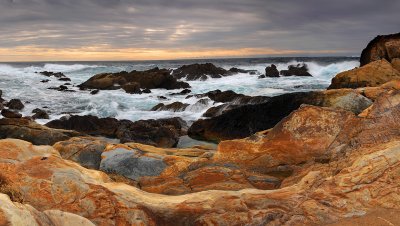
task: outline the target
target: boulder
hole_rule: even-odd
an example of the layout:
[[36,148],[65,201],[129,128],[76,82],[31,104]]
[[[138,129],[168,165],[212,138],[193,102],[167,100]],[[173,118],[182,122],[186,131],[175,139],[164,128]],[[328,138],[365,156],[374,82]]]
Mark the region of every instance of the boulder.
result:
[[117,73],[106,73],[95,75],[85,82],[79,85],[80,89],[90,89],[109,90],[118,89],[127,84],[132,83],[137,83],[141,89],[153,89],[157,88],[168,89],[175,89],[190,88],[190,85],[187,83],[178,81],[173,77],[171,76],[169,70],[155,68],[150,70],[144,71],[134,71],[128,72],[124,71]]
[[32,113],[36,113],[31,117],[34,119],[49,119],[49,116],[47,112],[41,109],[37,108],[33,110]]
[[8,109],[2,109],[1,111],[1,115],[5,117],[6,118],[22,118],[22,114],[19,113]]
[[18,110],[22,110],[24,108],[24,104],[20,101],[22,100],[16,99],[11,99],[6,105],[9,109]]
[[173,70],[172,75],[173,76],[178,79],[187,78],[185,79],[190,81],[194,80],[206,80],[208,75],[209,76],[213,78],[220,78],[223,76],[227,76],[233,74],[233,73],[222,68],[218,67],[211,63],[206,63],[204,64],[196,64],[186,65],[182,66],[177,69]]
[[265,72],[265,76],[268,77],[279,77],[279,72],[276,66],[277,65],[272,64],[271,66],[266,67]]
[[0,139],[13,138],[25,140],[37,145],[52,145],[56,142],[69,139],[76,136],[80,135],[78,132],[66,130],[57,129],[53,129],[46,127],[24,118],[18,119],[13,118],[8,119],[2,118],[4,119],[0,119]]
[[298,93],[293,93],[272,97],[268,101],[259,104],[243,105],[224,112],[215,117],[207,119],[200,119],[192,124],[188,131],[188,135],[195,139],[214,141],[242,138],[249,136],[259,131],[262,131],[273,127],[281,120],[293,111],[297,109],[303,104],[308,104],[318,106],[341,108],[353,112],[357,114],[366,108],[370,106],[372,102],[355,91],[349,89],[347,90],[339,90]]
[[295,65],[290,65],[288,66],[288,70],[281,70],[280,73],[281,75],[286,76],[313,76],[308,72],[308,68],[307,65],[303,63],[301,66],[301,64]]
[[371,87],[378,86],[395,79],[400,79],[400,72],[393,68],[391,64],[387,60],[381,59],[370,63],[359,68],[357,68],[337,74],[332,80],[332,82],[328,89],[352,88],[367,87]]
[[173,102],[173,103],[165,105],[166,104],[161,103],[155,106],[150,110],[153,111],[169,111],[178,112],[185,111],[185,110],[189,105],[190,104],[186,104],[179,102]]
[[390,62],[393,58],[400,58],[400,32],[395,34],[385,35],[381,35],[376,37],[371,41],[369,43],[366,48],[362,51],[360,59],[360,65],[363,66],[375,61],[385,59]]

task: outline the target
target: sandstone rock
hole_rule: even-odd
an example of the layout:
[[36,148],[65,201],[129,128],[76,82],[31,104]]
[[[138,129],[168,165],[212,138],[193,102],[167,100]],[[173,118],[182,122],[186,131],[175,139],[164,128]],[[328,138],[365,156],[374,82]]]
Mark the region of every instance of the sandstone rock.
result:
[[396,58],[392,59],[391,63],[394,69],[395,69],[400,72],[400,57],[398,58]]
[[[300,93],[292,93],[279,96],[273,97],[264,103],[258,104],[240,106],[224,112],[217,116],[209,119],[201,119],[193,123],[188,131],[188,135],[195,139],[214,141],[234,139],[247,137],[256,132],[265,130],[273,127],[282,119],[298,108],[303,104],[308,104],[318,106],[340,108],[353,112],[357,114],[373,103],[368,99],[362,96],[355,91],[351,90],[333,90],[331,91]],[[211,114],[213,112],[207,112]]]
[[307,65],[303,63],[302,65],[298,64],[299,65],[290,65],[288,66],[288,70],[281,70],[280,73],[281,75],[286,76],[313,76],[308,72],[308,68]]
[[150,110],[152,111],[171,111],[176,112],[185,111],[185,110],[189,105],[190,104],[186,104],[179,102],[175,102],[170,104],[164,105],[166,104],[161,103],[155,106]]
[[400,90],[400,81],[399,79],[395,79],[377,87],[368,87],[358,88],[356,91],[362,95],[373,101],[374,101],[381,95],[390,91]]
[[145,89],[153,89],[158,88],[169,89],[173,89],[190,88],[189,84],[184,82],[178,82],[175,78],[171,76],[169,70],[155,68],[150,70],[144,71],[137,71],[127,72],[123,71],[118,73],[106,73],[95,75],[85,82],[78,86],[82,89],[94,89],[107,90],[118,89],[127,84],[131,83],[135,83],[139,84],[140,88]]
[[400,72],[393,68],[391,64],[384,59],[382,60],[374,61],[362,67],[343,72],[336,75],[332,80],[332,82],[328,89],[350,88],[367,87],[372,87],[381,85],[394,79],[400,79]]
[[22,110],[24,107],[23,102],[22,104],[21,100],[17,99],[12,99],[5,105],[9,108],[15,110]]
[[398,34],[382,35],[378,36],[372,40],[362,52],[361,54],[360,61],[361,66],[366,65],[374,61],[385,59],[390,62],[393,58],[400,58],[400,33],[396,33]]
[[279,77],[279,72],[276,66],[277,65],[272,64],[271,66],[266,67],[265,72],[265,76],[268,77]]
[[2,109],[1,111],[1,115],[5,117],[6,118],[22,118],[22,114],[21,114],[17,112],[15,112],[11,110],[6,109]]
[[38,124],[34,122],[27,119],[0,119],[0,139],[13,138],[25,140],[37,145],[52,145],[59,141],[66,140],[72,137],[80,135],[79,133],[74,131],[55,129],[51,129],[47,127]]
[[37,108],[33,110],[32,113],[36,113],[31,117],[34,119],[49,119],[49,116],[46,111],[45,111],[41,109]]
[[230,72],[222,68],[218,67],[217,67],[211,63],[207,63],[205,64],[194,64],[181,66],[180,68],[176,69],[172,72],[172,76],[173,76],[178,79],[186,78],[186,79],[190,81],[193,80],[206,80],[208,75],[209,76],[213,78],[220,78],[223,76],[227,76],[232,74],[232,72]]

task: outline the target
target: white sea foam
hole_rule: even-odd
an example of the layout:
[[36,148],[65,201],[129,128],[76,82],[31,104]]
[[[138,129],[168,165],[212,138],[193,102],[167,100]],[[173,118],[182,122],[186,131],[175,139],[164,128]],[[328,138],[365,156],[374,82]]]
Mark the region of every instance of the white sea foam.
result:
[[[62,92],[46,89],[66,83],[51,77],[49,83],[43,83],[39,81],[49,78],[34,72],[46,71],[63,72],[70,78],[73,85],[77,85],[83,82],[95,74],[105,72],[115,72],[123,70],[129,71],[134,69],[139,70],[147,69],[159,65],[153,64],[131,64],[127,63],[111,64],[74,64],[48,63],[46,64],[0,64],[0,88],[3,92],[3,97],[8,100],[14,98],[18,98],[27,103],[22,113],[26,115],[32,115],[31,111],[35,108],[46,108],[50,113],[51,119],[58,118],[69,113],[83,115],[89,114],[101,117],[113,117],[132,120],[165,118],[170,117],[181,117],[189,122],[198,119],[209,107],[218,105],[210,100],[205,104],[198,103],[199,99],[194,97],[186,99],[186,95],[169,95],[181,90],[172,90],[155,89],[149,94],[135,95],[127,94],[121,90],[101,91],[96,95],[92,95],[87,91],[81,91],[75,86],[70,88],[77,92]],[[306,62],[312,77],[287,77],[258,79],[259,75],[264,73],[265,67],[271,64],[267,62],[258,64],[240,64],[239,68],[250,70],[257,70],[258,74],[253,75],[247,74],[238,74],[217,79],[210,78],[205,81],[189,81],[193,95],[219,89],[223,91],[232,90],[236,92],[254,96],[259,95],[272,96],[290,92],[316,90],[325,89],[330,83],[333,76],[342,71],[351,69],[360,65],[357,60],[350,61],[342,61],[326,64],[312,61]],[[184,112],[150,111],[151,108],[159,103],[169,104],[177,101],[191,105]],[[280,71],[286,68],[290,65],[304,62],[292,61],[284,63],[275,63]],[[159,67],[177,67],[163,64]],[[220,65],[228,69],[233,65]],[[167,100],[160,99],[159,96],[166,96]],[[43,124],[49,120],[39,120]]]

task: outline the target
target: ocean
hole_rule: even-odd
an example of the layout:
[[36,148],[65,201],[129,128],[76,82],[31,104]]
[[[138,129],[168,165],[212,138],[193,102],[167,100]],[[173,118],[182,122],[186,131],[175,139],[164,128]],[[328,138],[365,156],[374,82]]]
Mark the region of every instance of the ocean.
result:
[[[207,104],[199,104],[196,97],[186,98],[187,95],[170,95],[181,90],[171,90],[155,89],[149,94],[129,94],[121,90],[113,90],[101,91],[96,95],[92,95],[87,91],[80,91],[77,86],[96,74],[100,73],[150,69],[156,67],[174,69],[186,64],[201,63],[209,62],[226,69],[233,67],[249,70],[257,70],[259,74],[264,74],[266,66],[273,64],[277,65],[278,70],[287,69],[288,65],[305,63],[313,77],[300,77],[258,78],[259,75],[241,74],[214,79],[210,78],[205,81],[187,81],[191,86],[192,94],[199,94],[218,89],[222,91],[229,90],[251,96],[274,96],[286,93],[303,91],[322,90],[328,87],[333,77],[338,73],[359,66],[359,57],[276,57],[272,58],[230,59],[210,59],[188,60],[113,62],[49,62],[19,63],[0,63],[0,88],[3,92],[3,98],[7,100],[15,98],[21,99],[26,107],[20,112],[25,116],[30,116],[33,109],[42,108],[49,112],[51,118],[47,120],[36,120],[40,123],[45,123],[50,120],[57,119],[67,114],[86,115],[92,115],[100,117],[113,117],[119,119],[137,120],[176,117],[181,117],[190,124],[201,117],[204,112],[209,108],[217,105],[211,101]],[[76,92],[62,92],[47,88],[62,85],[67,82],[59,81],[55,78],[51,78],[35,73],[42,71],[62,72],[72,80],[70,89],[76,90]],[[176,101],[191,104],[184,112],[159,111],[149,111],[152,107],[160,103],[168,104]],[[45,79],[49,79],[49,83],[41,83]],[[160,96],[168,97],[166,100],[158,98]]]

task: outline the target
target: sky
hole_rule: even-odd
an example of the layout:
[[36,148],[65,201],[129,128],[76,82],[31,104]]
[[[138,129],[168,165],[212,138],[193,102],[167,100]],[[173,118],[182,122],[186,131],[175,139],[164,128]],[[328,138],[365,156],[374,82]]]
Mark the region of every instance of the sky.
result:
[[361,51],[371,39],[380,34],[400,33],[400,0],[394,0],[178,0],[0,0],[0,61],[67,61],[90,60],[148,60],[171,59],[235,57],[280,56],[342,56],[359,55]]

